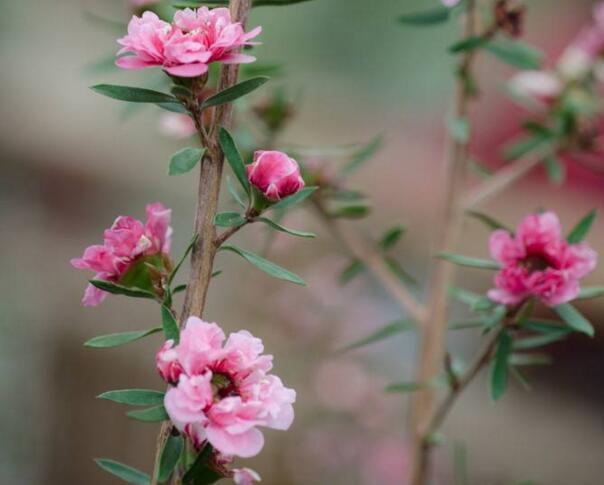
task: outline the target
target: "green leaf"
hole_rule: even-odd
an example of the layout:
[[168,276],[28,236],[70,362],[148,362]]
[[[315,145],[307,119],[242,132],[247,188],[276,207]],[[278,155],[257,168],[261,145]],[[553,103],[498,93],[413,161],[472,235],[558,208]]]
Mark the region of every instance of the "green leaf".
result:
[[151,406],[163,404],[165,393],[160,391],[141,389],[126,389],[122,390],[107,391],[97,396],[97,397],[121,404],[140,406]]
[[146,474],[134,468],[111,459],[102,458],[93,460],[97,463],[97,465],[109,473],[128,483],[136,485],[149,485],[150,481],[150,477]]
[[246,220],[240,213],[232,211],[227,211],[216,214],[214,222],[215,225],[221,227],[225,227],[240,226],[246,223]]
[[239,182],[244,189],[247,195],[250,193],[250,186],[244,162],[230,133],[225,128],[221,128],[219,136],[220,145],[227,160]]
[[448,51],[455,54],[474,50],[482,47],[487,43],[489,39],[483,36],[472,36],[461,40],[452,45]]
[[496,261],[487,260],[449,253],[440,253],[438,256],[439,258],[460,266],[472,267],[476,268],[496,270],[500,269],[500,265]]
[[189,113],[185,106],[184,106],[178,102],[173,102],[167,103],[156,103],[156,105],[160,108],[170,112],[182,114],[186,114],[188,115]]
[[543,365],[549,365],[553,362],[551,356],[545,354],[535,353],[528,354],[512,354],[509,359],[509,364],[512,366],[520,366]]
[[459,443],[455,443],[454,448],[454,468],[455,476],[454,485],[469,485],[469,481],[467,469],[467,449],[463,444]]
[[562,340],[568,336],[568,332],[563,331],[558,333],[552,333],[529,337],[524,338],[515,342],[514,347],[515,350],[523,350],[536,348],[548,345]]
[[301,231],[290,229],[278,224],[275,222],[265,217],[258,217],[253,220],[256,221],[263,222],[272,228],[278,231],[283,232],[295,236],[306,238],[315,238],[316,236],[314,233]]
[[238,205],[245,209],[247,206],[241,197],[241,196],[235,187],[233,183],[232,178],[228,175],[227,174],[226,179],[227,190]]
[[171,95],[147,89],[134,87],[103,84],[92,86],[91,89],[97,93],[98,93],[116,100],[138,103],[150,103],[154,104],[161,103],[178,103],[177,99]]
[[381,148],[383,140],[382,141],[382,136],[377,136],[366,145],[361,148],[352,155],[350,160],[343,167],[340,171],[340,176],[345,176],[350,174],[359,169],[363,164],[365,162],[372,158],[375,154]]
[[360,348],[389,338],[394,335],[410,330],[415,329],[412,323],[408,321],[394,321],[372,333],[370,335],[352,343],[341,349],[342,352]]
[[135,331],[111,334],[95,337],[84,343],[85,346],[95,348],[108,348],[120,346],[132,342],[161,331],[162,327],[157,327],[149,330]]
[[[171,285],[177,273],[197,242],[198,236],[196,233],[191,240],[184,253],[172,271],[168,279],[168,285]],[[177,291],[175,288],[174,292],[176,293]],[[185,287],[186,290],[186,284]]]
[[504,150],[504,158],[509,161],[518,159],[523,157],[534,151],[538,148],[551,141],[552,140],[552,136],[540,135],[539,134],[525,138],[506,146]]
[[366,217],[370,212],[370,207],[366,205],[351,205],[338,208],[334,210],[329,213],[330,217],[335,218],[360,219]]
[[358,260],[353,260],[342,272],[339,276],[338,280],[341,285],[345,285],[346,284],[364,271],[365,267],[363,263]]
[[229,103],[255,90],[267,82],[269,78],[265,76],[261,76],[253,78],[241,82],[214,95],[203,101],[202,105],[202,109],[227,103]]
[[191,171],[203,156],[206,150],[205,148],[184,148],[173,155],[170,161],[169,170],[169,175],[173,176],[176,175],[180,175]]
[[498,400],[506,391],[508,382],[508,362],[512,348],[513,340],[510,334],[506,331],[504,331],[499,338],[492,365],[492,369],[490,383],[491,396],[494,401]]
[[470,126],[466,118],[455,117],[453,118],[449,118],[447,122],[449,133],[452,139],[458,142],[464,143],[468,141],[470,137]]
[[386,251],[392,248],[400,239],[405,231],[405,227],[401,225],[395,225],[386,231],[383,235],[381,239],[379,244],[382,250]]
[[503,319],[507,313],[507,307],[503,305],[496,305],[489,314],[485,314],[482,318],[482,320],[486,329],[487,330],[491,329],[498,325]]
[[464,320],[452,322],[448,327],[449,330],[462,330],[466,329],[479,328],[484,326],[484,323],[482,319],[473,319],[471,320]]
[[561,322],[548,320],[542,320],[532,319],[527,321],[523,325],[523,329],[531,330],[532,331],[542,333],[559,333],[563,332],[570,333],[573,331]]
[[384,390],[385,392],[390,393],[403,393],[414,392],[423,388],[427,387],[427,385],[422,383],[412,382],[402,382],[400,383],[396,383],[388,385]]
[[576,299],[587,299],[596,298],[604,295],[604,286],[599,286],[597,287],[585,287],[581,289]]
[[589,232],[594,221],[597,215],[597,210],[593,209],[583,218],[582,218],[572,230],[567,237],[567,241],[571,244],[575,244],[583,241]]
[[310,187],[305,187],[300,190],[294,194],[285,198],[274,204],[270,208],[274,210],[283,209],[299,203],[303,201],[312,195],[319,187],[312,186]]
[[593,338],[595,332],[591,323],[578,311],[569,303],[565,303],[552,308],[567,324],[569,327],[578,332],[584,333]]
[[166,340],[173,340],[176,345],[179,341],[179,337],[180,333],[179,329],[178,324],[172,312],[169,308],[162,304],[161,310],[162,318],[162,325],[164,333]]
[[165,482],[169,479],[177,464],[184,447],[184,441],[183,437],[179,435],[177,436],[171,434],[166,441],[161,455],[158,472],[158,478],[159,482]]
[[207,485],[212,484],[224,477],[212,469],[208,467],[208,462],[212,455],[213,449],[208,443],[199,454],[193,464],[185,474],[183,478],[183,485]]
[[223,245],[218,249],[221,250],[234,252],[242,257],[257,268],[273,277],[300,285],[305,286],[307,285],[300,277],[270,261],[267,260],[256,254],[235,246],[227,245]]
[[448,7],[440,6],[431,9],[399,16],[398,22],[406,25],[417,26],[431,26],[441,24],[447,21],[450,17],[451,10]]
[[162,405],[144,409],[131,411],[127,413],[126,412],[127,416],[139,421],[146,422],[160,422],[169,419],[169,418],[167,413],[162,403]]
[[183,284],[179,285],[173,289],[173,293],[175,294],[186,290],[187,286],[187,284]]
[[404,269],[398,261],[392,257],[388,256],[384,256],[384,262],[391,272],[404,283],[412,285],[417,285],[418,283],[416,279]]
[[565,168],[562,162],[556,156],[551,155],[544,158],[543,162],[549,179],[551,183],[557,186],[561,185],[564,181],[565,177]]
[[543,53],[534,47],[522,42],[504,37],[500,38],[485,44],[484,48],[503,62],[515,67],[522,69],[540,69],[543,58]]
[[496,230],[501,229],[505,230],[511,233],[513,232],[502,223],[490,216],[480,212],[476,211],[468,211],[467,215],[481,222],[488,228],[492,230]]
[[112,294],[121,295],[130,297],[151,299],[155,299],[155,295],[149,291],[138,288],[127,287],[106,281],[102,280],[89,280],[90,283],[97,288]]
[[452,297],[460,302],[465,304],[469,306],[473,306],[477,302],[484,298],[484,296],[468,290],[462,288],[452,287],[449,288],[449,292]]

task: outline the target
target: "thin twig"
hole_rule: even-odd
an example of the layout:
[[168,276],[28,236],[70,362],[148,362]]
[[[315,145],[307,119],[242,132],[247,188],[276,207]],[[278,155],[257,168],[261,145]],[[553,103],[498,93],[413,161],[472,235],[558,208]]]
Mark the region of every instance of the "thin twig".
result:
[[312,200],[314,207],[321,218],[334,235],[352,255],[363,263],[364,265],[400,305],[412,318],[419,325],[423,322],[425,314],[425,309],[414,295],[396,278],[388,267],[384,262],[381,255],[371,248],[357,233],[330,216],[318,198],[313,198]]

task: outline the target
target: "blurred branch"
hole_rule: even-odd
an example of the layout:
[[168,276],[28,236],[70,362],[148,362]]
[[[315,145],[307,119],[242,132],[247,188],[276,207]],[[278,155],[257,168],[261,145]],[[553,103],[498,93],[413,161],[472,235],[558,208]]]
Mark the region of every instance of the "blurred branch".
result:
[[312,202],[317,213],[336,238],[347,250],[353,256],[361,261],[371,273],[383,286],[388,292],[414,320],[418,326],[424,321],[425,309],[415,296],[397,278],[383,260],[382,256],[365,242],[356,232],[330,216],[318,197],[313,197]]

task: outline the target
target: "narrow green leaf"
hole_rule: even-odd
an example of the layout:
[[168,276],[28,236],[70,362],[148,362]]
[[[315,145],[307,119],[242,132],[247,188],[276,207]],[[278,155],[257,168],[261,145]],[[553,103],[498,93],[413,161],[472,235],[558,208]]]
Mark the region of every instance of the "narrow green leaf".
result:
[[509,369],[510,373],[519,383],[526,391],[531,391],[532,389],[528,381],[524,375],[520,372],[518,368],[513,366],[514,365],[510,365]]
[[488,42],[488,38],[481,36],[472,36],[461,40],[452,45],[448,51],[455,54],[464,52],[471,51],[484,46]]
[[330,217],[335,218],[358,219],[366,217],[370,212],[370,207],[366,205],[351,205],[338,208],[334,210],[329,213]]
[[226,179],[227,190],[238,205],[245,209],[247,206],[244,202],[241,196],[235,187],[233,183],[232,178],[228,175],[227,174]]
[[134,87],[103,84],[92,86],[91,89],[97,93],[117,100],[138,103],[150,103],[154,104],[159,103],[178,103],[177,99],[171,95],[147,89]]
[[186,290],[187,286],[187,284],[183,284],[179,285],[173,289],[173,293],[175,294]]
[[595,332],[591,323],[577,310],[569,303],[565,303],[552,308],[568,325],[571,328],[578,332],[584,333],[593,338]]
[[599,286],[597,287],[585,287],[580,290],[579,294],[576,299],[590,299],[599,297],[604,295],[604,286]]
[[234,252],[242,257],[257,268],[273,277],[300,285],[305,286],[307,285],[300,277],[270,261],[267,260],[256,254],[235,246],[227,245],[223,245],[218,249],[221,250]]
[[96,397],[121,404],[132,405],[152,406],[162,404],[164,400],[165,393],[160,391],[141,389],[126,389],[122,390],[117,390],[105,392]]
[[597,215],[597,210],[593,209],[583,218],[582,218],[572,230],[567,237],[567,241],[572,244],[575,244],[583,241],[589,232],[594,221]]
[[529,354],[512,354],[509,359],[509,364],[512,366],[520,366],[543,365],[550,365],[553,361],[550,355],[535,353],[531,353]]
[[149,291],[138,288],[131,287],[127,287],[117,284],[102,280],[89,280],[90,283],[97,288],[112,294],[121,295],[130,297],[151,299],[155,299],[155,295]]
[[209,485],[214,483],[224,477],[208,466],[208,462],[213,452],[213,448],[208,443],[199,454],[193,464],[185,474],[183,478],[183,485]]
[[486,269],[496,270],[500,269],[500,265],[496,261],[487,260],[449,253],[440,253],[438,257],[445,260],[457,265],[477,268]]
[[246,194],[250,194],[250,186],[244,162],[231,135],[224,127],[220,129],[219,139],[221,147],[230,166],[242,187],[243,187]]
[[177,464],[184,447],[184,438],[180,435],[176,436],[171,434],[166,441],[161,455],[158,472],[158,476],[159,482],[166,482],[172,474]]
[[221,227],[227,227],[240,226],[246,223],[246,220],[240,213],[232,211],[227,211],[216,214],[214,222],[215,225]]
[[366,145],[361,148],[353,154],[348,162],[340,171],[340,175],[345,176],[354,172],[360,168],[363,164],[374,156],[377,151],[381,148],[383,140],[382,141],[382,136],[377,136]]
[[179,342],[179,337],[180,333],[179,329],[178,324],[172,312],[169,308],[164,305],[161,306],[162,321],[162,325],[164,333],[166,340],[173,340],[175,344]]
[[545,157],[543,162],[549,179],[551,183],[557,186],[561,185],[564,181],[565,177],[565,168],[562,162],[556,157],[552,155]]
[[405,270],[397,260],[389,256],[384,256],[384,262],[391,272],[400,280],[406,284],[417,286],[418,282],[412,275]]
[[348,345],[341,349],[342,352],[360,348],[390,338],[390,337],[403,332],[415,329],[412,323],[408,321],[394,321],[363,338]]
[[339,283],[342,285],[346,284],[364,271],[365,267],[361,261],[357,260],[353,260],[340,274],[338,278]]
[[534,47],[522,42],[504,37],[500,38],[485,44],[484,48],[503,62],[521,69],[539,69],[543,59],[543,53]]
[[303,201],[312,195],[319,187],[312,186],[310,187],[305,187],[300,190],[294,194],[285,198],[274,204],[270,208],[274,210],[283,209],[299,203]]
[[463,444],[459,443],[455,443],[454,448],[454,466],[455,474],[454,485],[469,485],[469,481],[467,469],[467,449]]
[[449,293],[452,298],[456,299],[456,300],[469,306],[473,305],[484,297],[484,296],[468,290],[462,288],[454,287],[449,287]]
[[[184,253],[172,271],[168,279],[168,285],[171,285],[174,279],[182,265],[192,250],[196,243],[198,238],[196,233],[191,240]],[[174,293],[178,292],[175,288]],[[185,287],[186,289],[186,284]]]
[[158,107],[167,111],[180,114],[186,114],[188,115],[189,113],[185,106],[176,101],[175,102],[155,103]]
[[157,327],[149,330],[135,331],[111,334],[95,337],[84,343],[85,346],[95,348],[108,348],[120,346],[132,342],[161,331],[162,327]]
[[464,320],[452,322],[448,327],[449,330],[462,330],[466,329],[479,328],[484,326],[484,322],[480,319],[473,319],[471,320]]
[[383,234],[379,244],[382,250],[386,251],[392,248],[400,239],[405,231],[405,227],[401,225],[395,225],[389,229]]
[[500,323],[506,315],[507,311],[507,307],[503,305],[498,305],[493,308],[491,312],[486,314],[482,318],[483,322],[486,330],[492,329]]
[[504,158],[509,161],[521,158],[533,152],[538,148],[548,143],[552,140],[551,136],[537,135],[521,139],[520,140],[508,145],[504,149]]
[[160,422],[169,419],[169,418],[167,413],[162,403],[162,405],[140,410],[136,410],[128,412],[127,416],[139,421],[146,422]]
[[512,348],[513,340],[510,334],[506,331],[504,331],[499,338],[492,365],[492,369],[490,383],[491,396],[494,401],[498,400],[506,391],[508,382],[508,362]]
[[507,231],[511,233],[513,232],[502,223],[490,216],[486,214],[476,211],[468,211],[467,215],[483,223],[488,229],[495,230],[502,229]]
[[253,220],[258,221],[266,224],[272,228],[278,231],[283,232],[295,236],[306,238],[315,238],[316,236],[314,233],[295,230],[287,228],[265,217],[258,217]]
[[414,392],[423,388],[426,387],[426,384],[414,382],[404,382],[398,383],[391,384],[386,387],[384,391],[388,393],[403,393]]
[[563,331],[558,333],[552,333],[529,337],[524,338],[515,342],[514,347],[515,350],[523,350],[536,348],[548,345],[562,340],[567,337],[568,333]]
[[111,459],[102,458],[98,459],[94,459],[97,465],[109,473],[128,483],[136,485],[149,485],[150,481],[150,477],[146,474],[134,468]]
[[202,158],[206,150],[205,148],[192,148],[185,148],[175,153],[170,160],[169,173],[171,176],[184,174],[192,170],[195,166]]
[[214,95],[206,99],[202,104],[202,109],[227,103],[229,103],[255,90],[267,82],[270,78],[263,76],[252,78],[241,82]]
[[447,21],[450,17],[450,9],[444,6],[440,6],[432,9],[403,15],[398,17],[398,22],[406,25],[417,26],[431,26],[441,24]]
[[571,333],[573,329],[569,329],[564,323],[552,320],[544,320],[532,319],[526,321],[523,325],[523,329],[530,330],[534,332],[545,333],[560,333],[562,332]]

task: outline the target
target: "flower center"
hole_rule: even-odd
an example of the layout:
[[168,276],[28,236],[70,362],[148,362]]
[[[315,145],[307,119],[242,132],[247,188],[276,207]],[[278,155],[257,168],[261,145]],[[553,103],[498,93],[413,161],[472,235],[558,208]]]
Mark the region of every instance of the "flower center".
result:
[[542,271],[546,269],[551,266],[550,262],[543,256],[538,254],[534,254],[526,257],[520,264],[527,269],[531,273],[538,271]]
[[221,373],[213,373],[211,382],[216,398],[222,399],[227,397],[238,396],[239,394],[236,386],[232,379],[228,375]]

